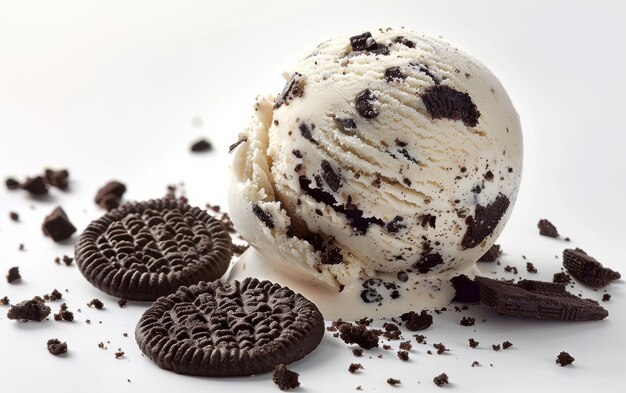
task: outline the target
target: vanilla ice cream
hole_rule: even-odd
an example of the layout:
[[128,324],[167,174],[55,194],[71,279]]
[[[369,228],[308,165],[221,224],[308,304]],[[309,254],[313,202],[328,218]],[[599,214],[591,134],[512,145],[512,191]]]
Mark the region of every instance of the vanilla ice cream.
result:
[[522,168],[522,135],[518,115],[500,82],[482,63],[443,40],[403,29],[383,29],[362,34],[337,38],[324,42],[291,70],[286,86],[279,95],[258,97],[254,116],[234,147],[230,196],[231,216],[238,230],[262,257],[265,263],[294,277],[340,291],[348,287],[364,302],[379,304],[406,296],[407,287],[424,279],[433,281],[462,271],[471,273],[476,260],[493,244],[508,218],[518,190]]

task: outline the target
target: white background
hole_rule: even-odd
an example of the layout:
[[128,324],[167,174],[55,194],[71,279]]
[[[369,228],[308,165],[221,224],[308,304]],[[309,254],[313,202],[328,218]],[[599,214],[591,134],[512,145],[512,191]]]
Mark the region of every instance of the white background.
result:
[[[232,379],[192,378],[164,371],[142,356],[132,337],[135,323],[146,306],[138,303],[120,310],[114,300],[89,285],[76,268],[54,265],[54,257],[73,253],[72,242],[57,245],[40,233],[42,218],[60,204],[80,230],[103,212],[91,202],[98,187],[114,177],[128,183],[127,199],[144,199],[163,196],[167,184],[184,181],[191,204],[225,203],[228,178],[227,148],[251,115],[255,94],[282,90],[281,73],[320,42],[338,34],[357,34],[367,29],[400,25],[442,36],[483,60],[500,78],[520,114],[524,132],[525,164],[521,190],[511,220],[499,241],[506,252],[502,266],[488,268],[512,279],[501,267],[514,263],[525,277],[523,254],[540,270],[536,278],[549,279],[559,268],[562,248],[578,245],[610,267],[626,272],[624,252],[626,176],[625,81],[625,7],[618,1],[529,1],[511,2],[385,1],[235,2],[219,5],[206,1],[97,2],[83,1],[0,1],[0,177],[34,175],[47,166],[70,168],[72,181],[69,193],[52,190],[50,197],[37,201],[20,192],[0,191],[0,273],[18,265],[25,279],[13,286],[0,277],[0,296],[8,295],[13,302],[67,288],[64,299],[77,318],[75,322],[16,323],[5,318],[7,307],[0,308],[0,366],[3,391],[47,389],[77,391],[277,391],[269,375]],[[424,333],[429,343],[442,342],[452,349],[446,356],[426,355],[431,346],[416,345],[409,363],[400,362],[393,351],[372,351],[372,358],[355,359],[345,345],[327,334],[318,350],[291,368],[301,373],[302,391],[352,391],[359,384],[366,390],[438,391],[431,378],[445,370],[451,378],[447,389],[486,392],[547,390],[584,392],[601,387],[610,392],[621,390],[625,344],[624,285],[622,281],[610,285],[609,319],[595,323],[538,322],[501,317],[482,307],[473,307],[467,315],[489,319],[473,328],[458,326],[461,314],[449,311]],[[537,236],[536,222],[547,216],[572,243]],[[56,358],[47,353],[44,342],[53,336],[68,341],[70,350],[66,358]],[[187,146],[199,136],[208,136],[217,148],[208,155],[190,155]],[[573,367],[558,368],[554,358],[563,349],[577,358]],[[509,339],[515,348],[494,353],[489,346]],[[106,303],[103,311],[89,309],[85,304],[96,296]],[[349,363],[360,360],[366,368],[355,375],[347,373]],[[21,223],[10,223],[7,213],[13,209],[21,214]],[[481,349],[467,349],[469,336],[481,342]],[[397,388],[386,385],[388,376],[403,380]],[[602,294],[584,290],[583,294],[598,300]],[[114,359],[118,347],[127,353],[123,359]],[[109,340],[108,350],[99,349],[96,343]],[[471,369],[471,361],[478,360],[483,366]],[[16,250],[24,242],[26,252]]]

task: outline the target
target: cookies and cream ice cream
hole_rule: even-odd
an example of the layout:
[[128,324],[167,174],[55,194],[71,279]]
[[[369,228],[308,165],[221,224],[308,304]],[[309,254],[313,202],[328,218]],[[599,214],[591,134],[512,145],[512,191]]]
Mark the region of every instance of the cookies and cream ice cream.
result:
[[[518,191],[522,166],[522,135],[518,115],[500,82],[482,63],[443,40],[403,29],[383,29],[348,37],[340,37],[324,42],[291,70],[286,85],[278,95],[258,96],[253,117],[233,151],[230,207],[232,218],[240,233],[273,269],[285,271],[292,277],[317,282],[337,291],[354,286],[364,302],[380,303],[387,298],[402,297],[401,285],[472,269],[476,260],[493,244],[507,220]],[[383,296],[376,286],[388,290]]]

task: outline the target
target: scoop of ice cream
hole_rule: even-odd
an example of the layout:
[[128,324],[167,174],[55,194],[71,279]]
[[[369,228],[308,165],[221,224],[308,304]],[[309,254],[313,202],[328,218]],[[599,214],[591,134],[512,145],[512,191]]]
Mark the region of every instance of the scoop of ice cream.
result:
[[493,244],[507,220],[518,191],[522,167],[522,133],[517,113],[499,80],[480,62],[443,40],[402,29],[384,29],[349,37],[339,37],[323,43],[293,68],[286,86],[277,96],[262,96],[257,99],[254,116],[234,149],[230,206],[233,221],[245,239],[268,260],[303,277],[321,281],[330,286],[340,287],[385,273],[429,276],[468,268]]

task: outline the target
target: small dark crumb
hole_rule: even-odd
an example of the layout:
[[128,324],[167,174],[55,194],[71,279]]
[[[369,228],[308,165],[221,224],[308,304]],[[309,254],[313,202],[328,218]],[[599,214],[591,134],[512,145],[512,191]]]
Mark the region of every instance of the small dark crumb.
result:
[[471,367],[475,367],[480,366],[480,363],[477,361],[473,361],[471,365]]
[[576,360],[570,354],[564,351],[563,351],[557,356],[556,363],[558,364],[562,367],[564,367],[568,365],[570,365]]
[[416,341],[419,344],[426,344],[426,336],[422,335],[415,335]]
[[502,343],[502,349],[508,349],[512,347],[514,345],[509,341],[507,340]]
[[11,211],[9,214],[10,219],[15,222],[18,222],[19,220],[19,214],[17,212]]
[[272,380],[280,389],[284,391],[297,388],[300,384],[298,378],[299,380],[299,374],[295,372],[288,370],[284,364],[278,364],[274,370]]
[[419,315],[415,311],[411,311],[403,314],[400,317],[406,328],[411,331],[416,331],[423,330],[431,326],[433,322],[432,315],[429,314],[423,309]]
[[475,318],[471,317],[466,317],[464,316],[460,322],[460,325],[465,326],[474,326],[475,324]]
[[516,275],[518,274],[518,271],[516,267],[514,266],[507,265],[504,269],[506,272],[510,272]]
[[610,300],[611,296],[610,294],[603,294],[602,299],[603,302],[606,302]]
[[48,187],[45,180],[42,176],[37,176],[33,178],[28,178],[21,186],[22,189],[28,191],[32,195],[44,195],[48,194]]
[[107,183],[97,191],[96,195],[94,199],[95,203],[108,211],[119,207],[123,196],[127,189],[125,184],[115,180],[112,180]]
[[66,255],[64,255],[62,259],[63,263],[67,266],[70,266],[74,260],[74,258],[72,258]]
[[274,228],[274,224],[273,217],[271,213],[263,209],[257,204],[253,204],[252,207],[252,211],[255,216],[270,229]]
[[433,344],[433,346],[436,350],[437,348],[437,354],[440,355],[444,353],[445,351],[449,351],[444,344],[440,343],[436,343],[438,344]]
[[392,347],[390,345],[386,344],[385,344],[382,346],[383,350],[390,350]]
[[572,280],[570,275],[566,273],[562,272],[558,272],[560,273],[555,273],[553,277],[553,282],[556,283],[569,284]]
[[213,148],[212,144],[206,139],[202,138],[193,143],[190,148],[191,152],[197,153],[202,152],[207,152],[212,150]]
[[434,376],[433,382],[438,386],[442,386],[449,383],[447,374],[445,373],[443,373],[439,375],[435,377]]
[[60,306],[60,310],[59,313],[53,315],[55,321],[62,321],[62,320],[70,322],[74,320],[74,316],[72,312],[68,311],[66,303],[62,303]]
[[339,326],[340,337],[346,344],[356,344],[365,349],[370,349],[378,346],[378,336],[373,331],[369,330],[363,325],[355,325],[350,323],[346,323]]
[[91,320],[90,319],[86,319],[85,321],[87,324],[91,324]]
[[363,353],[363,349],[359,348],[356,348],[352,350],[353,355],[356,357],[362,357]]
[[93,307],[97,309],[102,309],[104,308],[104,304],[98,299],[93,299],[87,304],[89,307]]
[[399,346],[400,349],[406,351],[410,351],[412,348],[412,344],[409,342],[411,341],[403,341],[405,342],[401,342]]
[[48,184],[61,190],[67,190],[69,183],[69,171],[66,169],[59,170],[55,170],[47,168],[44,172],[45,172],[45,178]]
[[8,297],[6,296],[2,297],[4,298],[0,298],[0,305],[8,305],[9,303],[10,302]]
[[388,377],[387,382],[388,384],[394,386],[402,383],[401,382],[399,379],[389,378]]
[[119,300],[118,298],[118,304],[120,308],[122,308],[126,306],[128,302],[128,300],[124,298],[120,298]]
[[115,352],[115,357],[116,359],[120,359],[120,358],[124,357],[125,353],[122,351],[119,350]]
[[53,241],[58,242],[70,238],[76,230],[75,226],[70,221],[64,210],[60,207],[56,207],[48,216],[46,216],[42,225],[42,230],[45,235],[51,237]]
[[351,373],[355,373],[357,370],[362,369],[364,368],[361,363],[351,363],[348,369],[349,372]]
[[398,358],[399,358],[404,361],[408,361],[409,359],[409,354],[407,351],[403,350],[399,351],[397,353]]
[[66,353],[68,348],[67,347],[67,343],[65,342],[61,342],[60,340],[56,339],[51,339],[47,341],[47,348],[49,352],[53,355],[57,356]]
[[479,344],[479,342],[472,338],[471,338],[467,341],[469,341],[469,346],[472,348],[477,348]]
[[25,245],[22,243],[20,243],[18,247],[18,250],[21,251],[25,251]]
[[542,219],[537,223],[540,233],[540,235],[555,238],[559,237],[559,234],[556,228],[551,222],[546,219]]
[[233,254],[236,256],[242,255],[250,246],[248,245],[233,244]]
[[20,188],[20,183],[16,180],[13,178],[7,178],[5,181],[5,185],[8,190],[15,190]]
[[499,351],[501,348],[500,344],[494,344],[493,343],[492,348],[494,351]]
[[63,295],[56,289],[55,289],[49,294],[47,294],[43,296],[46,301],[55,301],[61,299]]
[[359,384],[356,388],[356,390],[361,391],[362,390],[362,386],[360,385]]
[[98,345],[99,348],[102,349],[107,349],[107,346],[106,348],[103,342],[99,342]]
[[13,283],[18,280],[22,278],[19,272],[19,267],[12,267],[8,270],[8,275],[7,273],[6,278],[8,283]]
[[569,242],[571,241],[570,237],[566,237],[565,236],[564,241]]
[[123,333],[124,338],[125,337],[128,337],[128,333]]
[[526,264],[526,268],[527,272],[532,273],[536,273],[538,272],[536,268],[532,262],[527,262]]

